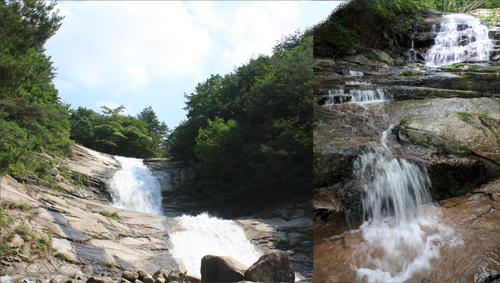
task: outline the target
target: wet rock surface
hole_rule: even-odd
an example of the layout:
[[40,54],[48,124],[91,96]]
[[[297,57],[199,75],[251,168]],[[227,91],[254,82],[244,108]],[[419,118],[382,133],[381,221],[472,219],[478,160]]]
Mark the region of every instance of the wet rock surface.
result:
[[[434,214],[455,231],[447,243],[440,248],[440,256],[431,262],[432,266],[417,274],[413,274],[412,279],[406,282],[481,282],[493,282],[486,280],[494,279],[500,268],[500,212],[500,178],[478,188],[463,196],[442,201],[427,209]],[[355,270],[351,268],[351,264],[362,262],[363,255],[355,252],[364,245],[365,240],[359,230],[355,229],[336,237],[332,237],[326,240],[314,244],[315,263],[314,267],[315,281],[320,282],[357,282],[359,279]]]
[[[161,268],[171,271],[180,265],[171,253],[172,245],[169,235],[177,230],[177,218],[156,215],[113,207],[106,196],[106,192],[87,183],[81,185],[66,183],[67,193],[62,193],[35,180],[31,183],[25,180],[19,181],[9,176],[1,176],[1,193],[2,221],[12,219],[12,223],[2,230],[2,237],[13,231],[16,237],[8,241],[11,252],[0,255],[0,276],[7,274],[14,280],[29,278],[55,278],[60,282],[65,282],[70,278],[75,282],[84,282],[92,276],[113,278],[117,281],[116,277],[127,271],[143,271],[153,275]],[[280,248],[285,250],[290,256],[300,278],[312,278],[312,218],[310,204],[292,205],[251,217],[241,218],[235,222],[244,229],[248,239],[263,253]],[[63,172],[86,168],[83,172],[89,173],[91,177],[107,174],[111,179],[112,173],[121,165],[113,157],[78,146],[75,149],[77,157],[72,160],[60,160],[73,170]],[[167,160],[148,160],[147,164],[159,171],[172,169],[180,179],[190,175]],[[36,253],[36,241],[48,241],[51,236],[50,244],[54,249]],[[183,281],[196,282],[196,277],[186,274]],[[25,239],[19,236],[17,230],[33,236]],[[137,273],[137,278],[123,279],[132,282],[140,279]],[[96,192],[80,195],[78,191]],[[29,209],[20,209],[20,205],[26,205]],[[186,205],[186,200],[179,200],[182,205]],[[117,214],[116,218],[110,217],[113,213]],[[31,277],[30,272],[37,276]]]
[[[500,115],[500,65],[493,62],[469,62],[436,68],[425,66],[423,56],[436,36],[431,26],[441,21],[437,14],[433,19],[420,24],[414,40],[416,63],[401,64],[411,56],[396,52],[391,55],[394,67],[376,57],[370,57],[374,62],[367,62],[367,51],[353,55],[314,59],[335,61],[326,68],[315,68],[313,148],[314,156],[313,178],[314,192],[314,282],[359,282],[364,280],[353,266],[376,270],[378,265],[363,264],[368,258],[375,259],[384,253],[382,248],[371,250],[369,256],[364,252],[370,241],[364,238],[360,227],[364,219],[361,201],[368,187],[354,183],[356,160],[372,146],[381,145],[382,132],[390,128],[385,142],[390,147],[395,158],[401,158],[428,172],[431,182],[430,193],[434,202],[427,211],[456,231],[440,248],[440,257],[432,260],[430,267],[412,275],[412,279],[404,282],[495,282],[500,269],[498,263],[500,236],[497,230],[500,225],[497,194],[500,170],[498,155],[500,151]],[[415,258],[410,251],[400,251],[409,255],[405,261]],[[467,261],[464,270],[460,270],[460,261]],[[484,249],[481,243],[485,238]]]

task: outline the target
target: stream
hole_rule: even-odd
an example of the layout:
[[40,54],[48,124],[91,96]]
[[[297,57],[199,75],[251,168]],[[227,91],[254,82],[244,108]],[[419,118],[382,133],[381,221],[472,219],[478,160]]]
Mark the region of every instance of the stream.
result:
[[[361,66],[339,59],[331,71],[316,72],[314,150],[318,158],[315,164],[322,164],[324,170],[315,169],[315,187],[319,188],[315,202],[317,213],[324,222],[316,221],[315,229],[322,238],[315,236],[314,257],[314,281],[319,282],[490,282],[500,278],[500,217],[498,163],[500,103],[498,97],[478,94],[470,95],[475,89],[472,78],[454,72],[446,73],[438,67],[464,61],[477,62],[475,68],[500,69],[496,65],[488,63],[493,41],[488,38],[488,29],[472,16],[460,14],[447,14],[431,30],[435,34],[434,45],[426,51],[426,64],[412,64],[402,67]],[[482,125],[463,117],[488,117]],[[405,77],[401,75],[406,69],[414,77]],[[481,130],[481,136],[475,136],[474,130]],[[454,80],[462,82],[455,84],[449,82]]]
[[[205,212],[196,216],[185,215],[174,218],[175,227],[171,227],[170,239],[172,246],[171,251],[175,259],[185,264],[190,274],[200,276],[201,258],[209,254],[214,255],[229,256],[250,267],[261,255],[247,238],[242,228],[232,221],[210,216]],[[114,157],[121,163],[121,169],[116,172],[109,184],[112,200],[112,206],[159,215],[163,215],[161,187],[158,180],[153,176],[149,168],[143,164],[142,159],[129,158],[118,156]]]

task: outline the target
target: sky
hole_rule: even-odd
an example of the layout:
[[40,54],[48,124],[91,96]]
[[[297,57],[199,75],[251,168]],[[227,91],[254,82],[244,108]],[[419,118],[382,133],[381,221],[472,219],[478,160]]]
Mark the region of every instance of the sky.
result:
[[145,108],[152,106],[160,122],[164,121],[170,129],[175,128],[186,116],[184,94],[192,94],[198,83],[202,83],[213,74],[227,74],[259,54],[272,55],[272,48],[281,37],[317,24],[327,17],[341,1],[176,1],[60,1],[56,7],[64,18],[60,29],[46,42],[46,54],[52,57],[57,75],[54,81],[62,102],[71,104],[71,108],[75,109],[81,106],[101,112],[100,106],[106,106],[113,109],[123,105],[128,115],[137,115]]

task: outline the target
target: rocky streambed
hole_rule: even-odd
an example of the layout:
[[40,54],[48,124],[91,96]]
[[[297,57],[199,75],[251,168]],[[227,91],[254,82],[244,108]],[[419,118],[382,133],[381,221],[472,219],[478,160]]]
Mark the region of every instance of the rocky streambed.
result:
[[[176,253],[174,236],[185,235],[182,214],[196,213],[188,200],[173,196],[177,183],[189,177],[192,171],[180,168],[168,159],[146,160],[145,164],[153,168],[153,174],[160,182],[164,200],[162,206],[166,216],[147,213],[115,207],[107,185],[121,165],[116,158],[76,145],[73,159],[57,159],[47,155],[43,157],[59,162],[52,172],[54,183],[35,178],[1,176],[1,207],[2,252],[0,256],[0,276],[9,276],[1,278],[17,281],[25,279],[46,281],[53,279],[60,281],[72,280],[85,282],[91,278],[106,277],[110,280],[119,280],[125,271],[143,271],[152,275],[161,268],[171,271],[179,267],[183,262]],[[282,249],[295,272],[294,277],[305,282],[312,279],[312,245],[307,234],[312,233],[312,215],[306,204],[281,208],[261,216],[241,218],[226,225],[241,226],[246,241],[258,252],[258,256]],[[186,282],[195,282],[201,270],[187,270],[184,275],[193,275]],[[191,239],[193,246],[197,245],[197,239]],[[246,263],[244,272],[253,263]],[[76,183],[74,175],[81,177]],[[71,180],[65,177],[74,176]]]
[[[357,54],[340,56],[333,58],[314,58],[314,168],[314,273],[316,282],[349,282],[366,280],[366,270],[388,270],[386,274],[370,275],[373,282],[386,280],[444,282],[478,282],[498,279],[500,247],[498,185],[500,172],[500,64],[492,62],[467,62],[438,67],[428,67],[421,63],[408,63],[407,58],[390,56],[381,50],[361,49]],[[429,246],[439,251],[437,256],[426,261],[432,265],[417,268],[412,265],[422,252],[408,251],[406,256],[396,257],[404,263],[392,262],[396,266],[403,266],[412,279],[398,277],[401,269],[384,268],[373,262],[376,258],[388,259],[382,243],[376,248],[366,234],[366,220],[372,216],[363,209],[365,199],[379,173],[390,172],[389,168],[380,168],[362,181],[356,177],[360,169],[360,157],[383,145],[391,149],[392,158],[406,161],[427,174],[430,180],[429,192],[433,200],[423,209],[425,214],[452,230],[449,234],[439,232],[447,240],[437,240],[435,246],[428,242]],[[420,227],[427,227],[426,235],[434,235],[430,226],[420,223]],[[397,241],[396,233],[385,241]],[[392,202],[387,202],[386,210],[393,209]],[[458,262],[467,262],[464,266]]]

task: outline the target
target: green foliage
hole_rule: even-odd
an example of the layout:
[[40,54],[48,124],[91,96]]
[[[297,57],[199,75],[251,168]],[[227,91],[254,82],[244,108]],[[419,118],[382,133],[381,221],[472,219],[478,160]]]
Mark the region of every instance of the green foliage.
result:
[[429,7],[434,5],[433,1],[429,0],[353,0],[344,2],[337,7],[327,19],[314,27],[314,56],[334,56],[343,51],[353,48],[357,49],[361,46],[375,49],[378,45],[388,47],[398,41],[395,35],[396,31],[403,31],[410,32],[412,28],[411,20],[420,19],[419,11],[424,7]]
[[58,252],[54,254],[54,256],[66,261],[69,261],[69,259],[64,253]]
[[91,184],[89,180],[89,176],[83,173],[82,173],[75,171],[71,171],[72,179],[74,183],[75,184],[79,186],[91,186]]
[[112,212],[112,213],[108,211],[104,210],[101,210],[97,211],[93,211],[96,212],[102,215],[113,219],[118,221],[119,220],[119,216],[117,212]]
[[181,123],[169,136],[168,143],[171,154],[178,160],[198,168],[196,177],[181,185],[177,193],[189,196],[199,202],[200,208],[207,209],[225,216],[235,216],[248,214],[286,202],[311,198],[310,181],[312,177],[312,83],[312,49],[313,39],[310,35],[297,33],[285,38],[275,46],[273,57],[261,56],[250,59],[248,63],[223,76],[214,74],[204,82],[197,85],[194,93],[187,95],[186,107],[188,120]]
[[3,215],[3,210],[4,210],[2,206],[0,206],[0,227],[4,229],[8,227],[14,223],[14,222],[13,218],[9,217],[5,217],[7,216],[4,214]]
[[60,186],[58,185],[53,185],[53,189],[61,193],[66,194],[70,194],[70,192],[69,192]]
[[57,16],[57,12],[53,12],[57,2],[46,3],[40,0],[26,1],[14,1],[0,1],[1,28],[0,39],[2,46],[0,50],[0,79],[2,83],[0,87],[0,125],[2,129],[0,140],[1,159],[0,164],[0,174],[23,174],[26,169],[24,165],[28,159],[32,158],[34,152],[49,152],[56,155],[70,155],[72,142],[69,138],[69,129],[67,105],[61,104],[58,93],[52,81],[55,75],[50,58],[43,54],[45,42],[59,29],[63,17]]
[[97,113],[92,110],[81,107],[75,110],[70,109],[71,138],[85,146],[102,152],[124,156],[143,158],[160,157],[164,157],[167,151],[166,146],[166,140],[169,133],[169,129],[164,122],[160,123],[151,107],[146,108],[136,117],[123,115],[124,107],[122,106],[112,109],[102,106],[102,114]]
[[405,76],[412,76],[413,74],[414,73],[410,70],[409,70],[402,72],[402,75]]
[[17,209],[24,212],[25,211],[31,210],[31,207],[27,204],[25,203],[21,204],[11,203],[9,206],[10,209]]

